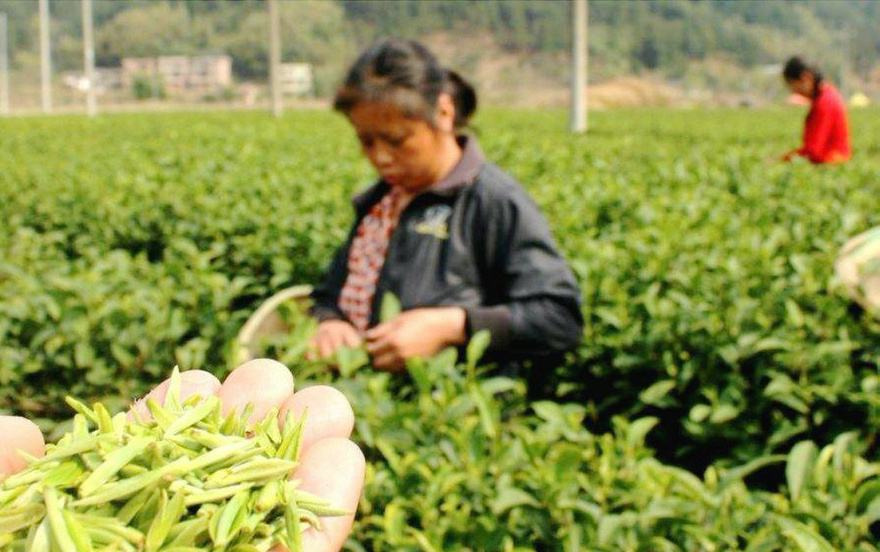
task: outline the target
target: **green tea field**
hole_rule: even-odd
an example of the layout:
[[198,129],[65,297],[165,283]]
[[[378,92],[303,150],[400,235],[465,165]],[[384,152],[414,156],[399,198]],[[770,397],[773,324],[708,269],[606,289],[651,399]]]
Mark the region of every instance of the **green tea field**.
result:
[[[792,109],[626,110],[591,113],[589,134],[572,137],[563,112],[485,110],[473,128],[487,157],[520,180],[543,210],[581,285],[586,326],[581,346],[553,375],[541,400],[529,400],[523,382],[479,363],[477,343],[468,358],[455,359],[454,350],[412,365],[406,378],[375,372],[353,357],[342,360],[339,373],[303,358],[308,321],[270,351],[293,370],[298,387],[328,381],[349,396],[357,419],[354,437],[369,460],[364,495],[347,551],[400,551],[878,551],[880,537],[880,320],[854,306],[842,295],[832,272],[837,252],[848,238],[880,224],[880,108],[850,112],[855,155],[846,166],[765,163],[765,159],[797,146],[804,111]],[[28,416],[51,436],[67,429],[67,394],[120,409],[166,376],[173,367],[210,370],[221,378],[234,367],[234,336],[261,301],[290,284],[315,284],[352,223],[351,196],[374,178],[350,128],[339,114],[290,112],[279,120],[257,112],[140,114],[0,119],[0,413]]]

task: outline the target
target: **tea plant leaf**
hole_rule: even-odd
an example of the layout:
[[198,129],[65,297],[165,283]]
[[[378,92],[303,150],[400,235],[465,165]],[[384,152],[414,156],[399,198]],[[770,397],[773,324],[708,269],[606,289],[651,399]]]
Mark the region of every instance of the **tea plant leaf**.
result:
[[[45,458],[31,458],[28,467],[3,481],[5,490],[0,491],[0,532],[7,546],[19,541],[15,550],[86,552],[109,549],[150,552],[179,548],[224,550],[252,546],[264,552],[286,539],[296,544],[303,529],[321,530],[319,516],[338,516],[351,514],[318,497],[297,489],[298,481],[287,479],[297,465],[304,418],[288,413],[283,434],[278,425],[278,408],[274,408],[249,431],[244,423],[251,412],[232,412],[224,419],[220,401],[192,397],[181,403],[172,399],[166,408],[153,401],[156,418],[128,422],[124,413],[111,418],[103,404],[95,403],[96,428],[91,432],[81,424],[62,437],[59,445],[48,444]],[[107,419],[117,423],[110,433]],[[71,400],[78,410],[84,410],[80,402]],[[241,541],[256,537],[253,546]],[[223,428],[230,427],[233,433],[224,435]]]
[[734,482],[741,481],[750,475],[765,467],[775,464],[786,462],[788,458],[786,455],[765,455],[754,459],[740,466],[727,470],[721,479],[720,486],[724,487]]
[[[854,498],[855,506],[855,510],[857,514],[863,514],[869,510],[869,506],[880,496],[880,480],[876,479],[872,479],[867,481],[860,485],[856,491]],[[880,507],[880,502],[876,505]]]
[[809,483],[810,475],[817,457],[818,451],[816,445],[811,441],[802,441],[794,446],[788,456],[786,467],[786,478],[792,502],[797,502],[803,490]]
[[397,317],[401,313],[402,309],[400,301],[396,295],[388,291],[385,291],[382,296],[380,308],[380,316],[379,318],[381,322],[387,322]]
[[724,424],[736,418],[740,413],[738,409],[732,405],[728,404],[722,404],[712,410],[712,413],[709,418],[709,421],[714,424]]
[[417,357],[406,360],[406,365],[408,373],[410,374],[420,395],[429,395],[432,389],[430,377],[427,370],[427,364],[424,359]]
[[650,404],[659,404],[663,398],[667,396],[669,392],[676,388],[676,384],[675,380],[663,380],[655,383],[641,393],[639,394],[639,398],[643,403]]
[[492,399],[488,397],[477,383],[473,382],[468,385],[468,391],[476,406],[479,413],[481,425],[487,436],[493,439],[498,436],[497,421],[497,412],[494,406]]
[[777,515],[771,517],[779,527],[782,534],[792,541],[803,552],[834,552],[835,549],[828,541],[812,528],[798,521]]
[[644,417],[634,421],[628,426],[626,435],[627,443],[631,446],[635,447],[643,444],[648,433],[659,423],[659,419],[655,417]]
[[466,361],[469,368],[474,368],[489,346],[491,339],[491,333],[487,330],[481,330],[472,336],[467,346],[466,353]]
[[539,504],[532,495],[522,490],[515,488],[505,488],[500,490],[496,496],[491,502],[491,509],[494,515],[500,515],[513,508],[521,506],[528,506],[539,507]]

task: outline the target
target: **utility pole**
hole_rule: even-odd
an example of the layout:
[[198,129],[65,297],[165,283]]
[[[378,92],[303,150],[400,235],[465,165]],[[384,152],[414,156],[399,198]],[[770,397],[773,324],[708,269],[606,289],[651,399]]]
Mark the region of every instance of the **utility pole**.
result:
[[853,92],[850,88],[850,83],[848,77],[848,70],[851,66],[850,53],[850,33],[846,31],[848,30],[844,25],[841,43],[842,56],[840,74],[840,90],[845,99],[853,94]]
[[270,35],[270,78],[272,110],[273,114],[276,118],[281,117],[283,107],[282,102],[280,75],[280,17],[278,4],[278,0],[268,0]]
[[84,57],[84,71],[87,84],[86,96],[87,114],[90,117],[94,117],[97,111],[96,106],[95,73],[95,58],[93,32],[92,0],[82,0],[83,39]]
[[588,28],[588,0],[572,0],[572,12],[573,30],[572,53],[571,103],[570,112],[572,133],[585,133],[587,129],[587,112],[588,46],[587,38]]
[[0,13],[0,114],[5,115],[10,115],[9,80],[8,16],[4,13]]
[[40,34],[41,72],[42,108],[44,113],[50,113],[52,109],[51,90],[51,59],[50,44],[49,11],[48,0],[39,0]]

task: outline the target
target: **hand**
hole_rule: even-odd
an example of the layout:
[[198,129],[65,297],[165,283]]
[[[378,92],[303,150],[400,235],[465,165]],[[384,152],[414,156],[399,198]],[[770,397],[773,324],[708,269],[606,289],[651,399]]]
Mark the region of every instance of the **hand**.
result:
[[769,165],[784,162],[790,162],[791,160],[797,153],[796,151],[791,151],[781,155],[773,155],[764,159],[764,163]]
[[[332,505],[355,512],[364,482],[365,463],[363,455],[357,446],[348,439],[353,428],[354,417],[347,399],[336,389],[326,386],[314,386],[295,393],[293,378],[286,367],[272,360],[259,359],[244,364],[231,373],[222,385],[212,374],[202,371],[181,372],[181,401],[194,394],[219,396],[225,412],[240,411],[249,403],[254,405],[251,421],[262,419],[274,406],[280,409],[280,420],[284,420],[288,410],[299,416],[308,408],[308,416],[304,430],[300,464],[291,477],[301,480],[300,488],[327,499]],[[13,452],[19,448],[35,456],[42,456],[45,451],[43,437],[36,425],[23,418],[0,416],[0,476],[20,471],[26,464]],[[350,531],[353,515],[321,518],[323,531],[308,530],[303,533],[303,549],[318,552],[338,552]],[[132,407],[142,417],[150,416],[145,404],[147,397],[163,402],[170,382],[166,380]],[[274,552],[284,551],[282,547],[275,547]]]
[[460,345],[466,343],[466,312],[460,307],[441,307],[439,308],[422,308],[405,311],[393,319],[369,330],[365,333],[366,349],[372,358],[374,367],[381,370],[398,371],[403,370],[406,359],[414,357],[427,357],[435,354],[447,346]]
[[348,322],[343,320],[334,319],[321,322],[310,342],[307,357],[311,360],[318,358],[326,358],[330,357],[340,348],[345,346],[354,348],[360,346],[362,342],[362,337],[356,328]]

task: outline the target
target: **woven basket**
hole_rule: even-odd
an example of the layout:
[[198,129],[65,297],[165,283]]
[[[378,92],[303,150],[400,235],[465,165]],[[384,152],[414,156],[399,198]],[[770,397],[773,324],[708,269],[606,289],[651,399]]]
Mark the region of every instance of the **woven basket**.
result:
[[288,303],[304,303],[308,301],[312,290],[310,285],[298,285],[281,290],[268,299],[253,313],[242,327],[236,338],[236,359],[239,364],[254,359],[259,353],[258,347],[261,341],[274,335],[288,333],[290,330],[283,321],[278,311],[280,305]]
[[880,227],[876,227],[849,240],[843,247],[835,264],[835,271],[839,279],[845,286],[850,297],[869,311],[880,315]]

